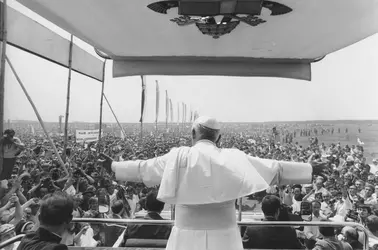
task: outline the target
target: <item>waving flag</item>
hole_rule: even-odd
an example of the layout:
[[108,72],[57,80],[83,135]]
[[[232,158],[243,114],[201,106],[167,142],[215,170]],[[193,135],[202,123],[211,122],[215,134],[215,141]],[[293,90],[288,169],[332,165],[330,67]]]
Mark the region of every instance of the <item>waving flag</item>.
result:
[[166,105],[165,103],[166,107],[166,126],[168,126],[169,114],[169,102],[168,93],[166,89]]
[[156,125],[158,121],[159,111],[160,95],[158,80],[157,82],[156,80],[156,117],[155,121]]
[[169,99],[170,107],[171,121],[172,124],[174,122],[174,118],[173,109],[172,101],[173,100]]
[[178,102],[177,104],[177,124],[181,123],[180,122],[180,106]]
[[145,81],[146,82],[145,76],[141,76],[142,84],[142,89],[141,106],[141,116],[139,122],[142,123],[143,123],[144,115],[145,111],[144,113],[145,103],[146,85]]

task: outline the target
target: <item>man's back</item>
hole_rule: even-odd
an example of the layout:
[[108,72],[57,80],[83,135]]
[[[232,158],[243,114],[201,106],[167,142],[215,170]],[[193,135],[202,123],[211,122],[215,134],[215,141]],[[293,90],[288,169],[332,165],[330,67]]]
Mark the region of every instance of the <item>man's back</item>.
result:
[[303,248],[299,241],[298,241],[296,233],[294,229],[290,227],[269,227],[263,226],[265,227],[248,227],[243,237],[243,248],[272,249],[299,249]]
[[335,238],[333,239],[325,239],[319,240],[317,241],[313,250],[353,250],[353,248],[349,244],[345,242],[339,241]]
[[18,247],[17,250],[66,250],[68,249],[66,245],[62,244],[60,244],[61,238],[58,236],[42,228],[39,228],[36,232],[32,232],[26,235],[21,241],[21,242]]
[[[125,240],[134,238],[135,239],[168,239],[169,236],[172,228],[171,226],[163,225],[130,225],[127,229],[125,235]],[[157,213],[153,212],[149,212],[144,218],[146,220],[163,220],[163,218]]]

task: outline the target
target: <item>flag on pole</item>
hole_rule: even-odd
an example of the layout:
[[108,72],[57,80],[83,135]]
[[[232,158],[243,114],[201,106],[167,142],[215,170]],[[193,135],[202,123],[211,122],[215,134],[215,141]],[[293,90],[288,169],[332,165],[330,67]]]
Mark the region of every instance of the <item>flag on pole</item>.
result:
[[174,122],[174,118],[173,109],[172,101],[173,100],[169,99],[170,108],[171,122],[172,124]]
[[190,107],[190,121],[192,124],[193,120],[193,116],[192,107]]
[[142,123],[143,123],[144,118],[145,100],[146,84],[146,80],[145,76],[141,76],[142,84],[142,89],[141,106],[141,116],[139,122]]
[[182,103],[182,122],[184,125],[185,121],[185,105],[186,104]]
[[194,118],[192,119],[196,120],[199,116],[198,112],[196,110],[194,113]]
[[184,123],[188,122],[187,121],[186,118],[187,120],[187,106],[188,105],[184,104],[185,115],[184,116]]
[[178,102],[177,105],[177,123],[179,126],[180,122],[180,112],[179,109],[180,111],[180,106]]
[[169,116],[169,102],[168,93],[166,89],[166,126],[168,124]]
[[160,95],[160,94],[158,81],[156,79],[156,117],[155,121],[156,125],[158,121],[159,111]]

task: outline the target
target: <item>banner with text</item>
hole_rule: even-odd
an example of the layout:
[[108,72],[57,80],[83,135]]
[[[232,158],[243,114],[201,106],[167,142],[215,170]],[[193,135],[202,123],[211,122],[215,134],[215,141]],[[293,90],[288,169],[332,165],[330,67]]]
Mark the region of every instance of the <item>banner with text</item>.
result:
[[85,143],[89,142],[98,141],[99,137],[99,130],[76,130],[76,143]]

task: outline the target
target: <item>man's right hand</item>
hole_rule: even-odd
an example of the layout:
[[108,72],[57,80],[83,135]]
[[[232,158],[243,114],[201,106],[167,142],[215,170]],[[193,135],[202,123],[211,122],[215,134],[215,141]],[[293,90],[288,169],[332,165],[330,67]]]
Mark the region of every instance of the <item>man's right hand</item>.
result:
[[113,159],[107,155],[103,154],[105,153],[100,153],[100,160],[99,158],[98,162],[101,163],[102,167],[110,174],[112,173],[111,164],[112,166]]

